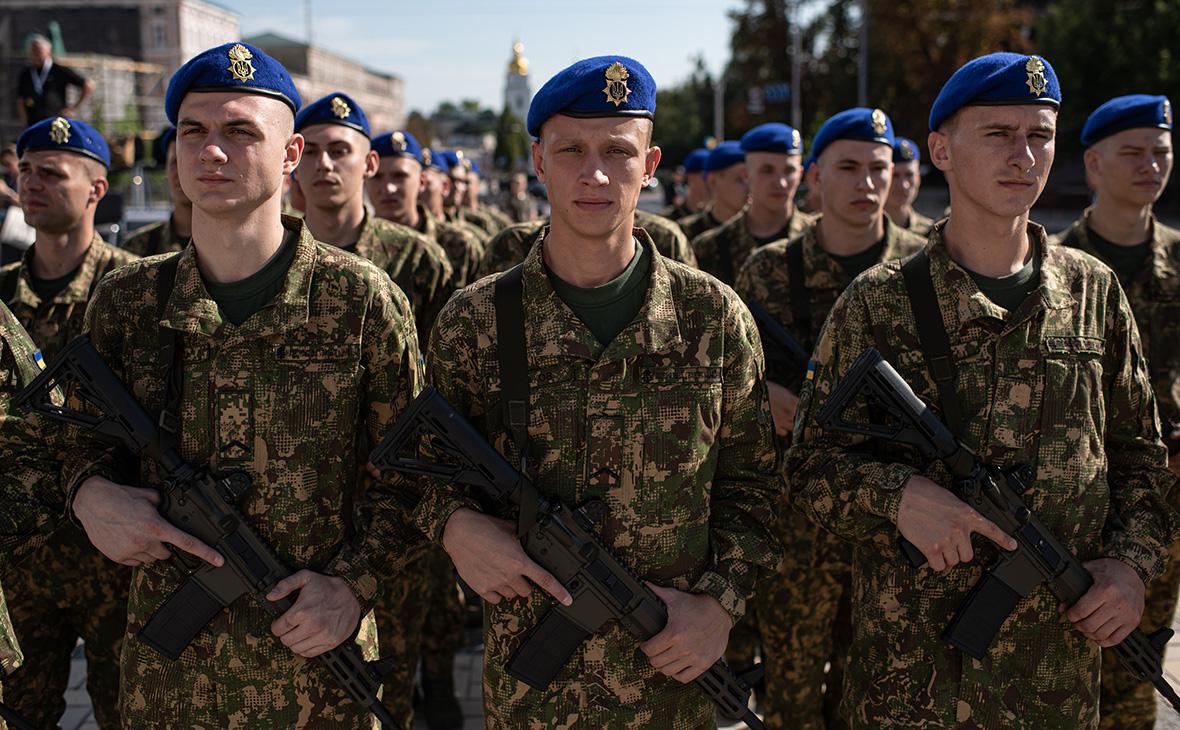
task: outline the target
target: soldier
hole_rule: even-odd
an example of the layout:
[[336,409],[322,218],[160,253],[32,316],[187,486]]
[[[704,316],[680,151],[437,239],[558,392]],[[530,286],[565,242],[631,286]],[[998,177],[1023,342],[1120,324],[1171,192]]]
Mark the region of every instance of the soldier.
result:
[[439,244],[445,252],[452,268],[451,289],[457,289],[471,282],[483,257],[483,246],[478,236],[465,226],[451,223],[436,217],[420,199],[425,174],[422,163],[422,149],[414,136],[406,130],[378,135],[373,139],[372,147],[379,157],[379,163],[376,173],[365,181],[365,191],[377,217],[410,227]]
[[[507,657],[554,597],[568,603],[566,589],[525,555],[515,536],[515,523],[476,511],[477,502],[449,485],[432,483],[417,513],[422,531],[445,546],[463,579],[488,602],[485,634],[484,701],[487,727],[715,728],[713,707],[690,682],[723,654],[730,627],[741,617],[755,581],[774,566],[780,554],[768,526],[773,502],[779,493],[774,446],[755,327],[747,310],[727,287],[658,253],[648,235],[632,223],[638,196],[659,162],[660,148],[650,146],[655,84],[640,63],[618,55],[581,60],[548,81],[533,99],[528,117],[535,169],[548,190],[553,220],[520,268],[520,290],[502,290],[503,299],[522,297],[520,351],[499,351],[494,296],[504,277],[487,278],[453,296],[435,327],[428,361],[435,385],[512,461],[526,450],[539,490],[568,500],[603,499],[609,510],[601,536],[662,598],[670,610],[668,627],[641,646],[615,621],[583,643],[546,691],[532,690],[506,673]],[[504,366],[525,375],[527,439],[510,446],[499,393],[510,384]]]
[[686,156],[682,165],[684,174],[685,192],[683,202],[678,206],[670,206],[661,212],[662,216],[678,222],[704,209],[708,202],[709,192],[704,173],[704,164],[709,152],[708,148],[697,148]]
[[[1115,645],[1140,623],[1145,583],[1162,573],[1178,522],[1163,496],[1176,479],[1168,470],[1140,340],[1127,302],[1112,272],[1089,256],[1048,243],[1043,228],[1029,221],[1029,211],[1043,189],[1053,161],[1060,88],[1049,62],[1037,56],[998,52],[973,60],[954,73],[935,100],[929,119],[931,162],[946,174],[953,209],[949,219],[934,225],[927,248],[905,261],[880,264],[852,282],[830,313],[801,393],[792,448],[787,460],[790,502],[816,522],[854,543],[854,639],[844,684],[843,715],[852,728],[1033,727],[1045,730],[1097,727],[1099,648]],[[903,447],[866,449],[862,438],[821,431],[813,419],[851,363],[870,345],[884,352],[921,399],[940,404],[941,417],[979,457],[1000,469],[1019,463],[1035,465],[1035,481],[1024,498],[1059,539],[1084,562],[1096,581],[1078,602],[1064,611],[1044,584],[1019,602],[980,661],[949,647],[939,636],[999,548],[1013,550],[1018,543],[942,486],[952,483],[944,466]],[[902,558],[895,541],[900,533],[921,551],[928,564],[915,570]],[[946,363],[934,381],[928,363]],[[941,344],[927,333],[946,331]]]
[[445,150],[440,153],[446,164],[450,185],[444,197],[444,210],[447,221],[465,224],[485,234],[485,239],[489,239],[511,223],[498,214],[494,216],[463,206],[467,196],[470,163],[461,150]]
[[893,146],[893,176],[888,200],[886,204],[886,212],[891,220],[903,228],[923,237],[927,236],[935,220],[922,215],[912,208],[917,197],[921,184],[920,159],[920,149],[914,141],[908,138],[897,136]]
[[148,256],[178,251],[184,248],[191,236],[192,205],[180,185],[176,167],[175,146],[175,128],[170,126],[161,134],[159,146],[165,164],[166,180],[173,209],[168,220],[146,226],[137,230],[122,243],[122,248],[138,256]]
[[[476,161],[469,157],[464,156],[459,158],[466,171],[466,183],[464,196],[460,201],[460,207],[468,214],[473,214],[489,220],[497,233],[515,222],[508,214],[495,207],[480,202],[482,190],[481,171]],[[456,151],[456,155],[462,155],[461,151]]]
[[[860,108],[843,111],[826,121],[815,136],[812,154],[818,161],[815,185],[822,190],[823,207],[817,220],[794,240],[775,242],[754,251],[738,274],[735,290],[748,302],[757,302],[808,350],[818,339],[828,312],[842,291],[861,273],[881,261],[897,259],[921,249],[924,240],[892,223],[884,212],[890,181],[893,134],[890,120],[882,111]],[[768,727],[807,730],[837,727],[843,672],[851,634],[850,597],[850,551],[846,544],[790,508],[782,510],[777,525],[786,556],[776,576],[759,585],[753,604],[764,651],[766,692],[763,706]],[[797,401],[797,383],[787,382],[782,374],[770,373],[768,384],[776,430],[781,438],[789,437]]]
[[446,156],[440,150],[424,147],[421,155],[424,168],[421,197],[426,207],[436,219],[453,223],[469,231],[477,237],[481,246],[485,248],[490,238],[486,230],[467,220],[455,222],[447,210],[447,200],[453,198],[453,184]]
[[749,191],[750,202],[742,212],[715,228],[693,239],[693,248],[701,268],[731,285],[751,252],[769,243],[798,236],[815,219],[796,210],[794,200],[802,172],[801,164],[802,142],[798,132],[785,124],[772,123],[756,127],[743,135],[740,146],[745,161],[742,167],[744,185]]
[[[125,727],[368,727],[366,712],[336,685],[326,667],[310,659],[354,637],[370,659],[376,656],[371,610],[381,581],[401,568],[418,538],[406,518],[417,495],[404,483],[360,479],[366,450],[382,436],[419,387],[417,342],[408,300],[383,271],[361,258],[315,241],[300,220],[281,216],[283,178],[299,164],[305,141],[292,127],[300,100],[287,69],[255,47],[231,42],[200,53],[176,71],[166,93],[165,112],[178,129],[177,160],[181,184],[193,204],[193,241],[182,253],[134,262],[104,280],[92,299],[86,323],[96,348],[150,411],[167,410],[177,421],[180,454],[215,474],[242,469],[253,483],[238,505],[253,530],[296,572],[276,584],[267,599],[295,598],[294,606],[277,619],[245,596],[214,617],[173,663],[135,637],[151,614],[185,579],[164,544],[220,566],[222,556],[159,516],[156,491],[115,484],[110,450],[80,439],[61,474],[71,513],[104,555],[134,568],[121,665],[121,711]],[[145,460],[138,484],[160,484],[158,468]]]
[[[486,253],[480,269],[480,277],[506,270],[525,259],[536,240],[542,237],[548,223],[548,219],[513,225],[498,234],[488,243]],[[661,255],[692,267],[696,267],[696,260],[686,236],[674,222],[665,218],[636,208],[634,216],[635,226],[647,232]]]
[[695,248],[695,240],[704,233],[718,227],[743,211],[748,202],[748,190],[743,162],[745,157],[737,141],[726,141],[718,144],[710,150],[703,164],[703,176],[708,186],[709,203],[698,212],[676,221]]
[[[1135,315],[1170,454],[1172,472],[1180,473],[1180,434],[1174,425],[1180,422],[1180,340],[1175,329],[1180,320],[1180,232],[1157,221],[1151,210],[1168,183],[1173,161],[1171,104],[1165,96],[1133,95],[1114,98],[1091,113],[1082,131],[1087,180],[1094,193],[1093,205],[1068,229],[1053,239],[1094,256],[1113,269]],[[1152,687],[1135,679],[1108,650],[1102,659],[1102,688],[1099,706],[1101,728],[1151,729],[1155,727],[1156,702]],[[1170,560],[1164,575],[1147,585],[1143,624],[1152,628],[1171,625],[1180,589],[1180,542],[1170,544]],[[1174,486],[1169,496],[1172,507],[1180,507],[1180,492]]]
[[525,223],[530,222],[538,217],[536,203],[528,192],[527,188],[528,182],[527,176],[523,173],[517,172],[510,177],[509,186],[504,199],[505,209],[509,212],[509,216],[513,224]]
[[[104,243],[94,228],[95,209],[108,190],[109,148],[100,134],[86,122],[56,117],[32,125],[18,139],[19,172],[18,188],[26,221],[36,230],[36,241],[19,260],[0,269],[0,297],[40,347],[45,359],[51,361],[71,339],[82,333],[86,307],[103,276],[137,257]],[[29,655],[23,669],[6,680],[8,703],[39,727],[54,728],[64,712],[70,659],[79,638],[84,640],[88,666],[87,683],[98,724],[108,728],[118,727],[119,655],[125,622],[129,571],[105,559],[72,524],[56,532],[45,546],[8,575],[9,609],[17,635]]]
[[364,185],[377,171],[380,157],[371,149],[369,124],[363,110],[352,98],[340,93],[332,93],[304,107],[295,117],[295,132],[302,135],[306,145],[298,168],[297,183],[306,203],[304,220],[313,238],[367,259],[386,272],[410,299],[420,337],[425,339],[439,310],[454,289],[453,274],[445,253],[437,243],[408,227],[369,214],[364,204]]

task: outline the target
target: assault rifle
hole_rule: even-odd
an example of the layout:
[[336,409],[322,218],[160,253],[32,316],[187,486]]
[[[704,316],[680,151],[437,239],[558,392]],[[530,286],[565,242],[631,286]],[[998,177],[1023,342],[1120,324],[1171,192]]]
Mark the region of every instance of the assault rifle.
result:
[[[1002,471],[984,462],[954,436],[874,347],[868,349],[858,358],[817,415],[817,423],[827,430],[862,435],[917,447],[926,457],[941,460],[954,478],[953,493],[1016,540],[1018,547],[1012,551],[1002,550],[961,605],[943,635],[944,641],[978,659],[984,658],[1000,627],[1019,602],[1042,583],[1066,606],[1072,606],[1093,586],[1093,576],[1077,557],[1053,535],[1021,499],[1035,478],[1029,465],[1017,465]],[[1180,713],[1180,697],[1163,676],[1162,653],[1174,631],[1165,627],[1147,635],[1137,628],[1113,649],[1126,668],[1141,680],[1150,682]],[[863,393],[873,415],[884,416],[871,423],[855,423],[845,419],[845,412]],[[906,539],[899,536],[899,546],[912,565],[919,567],[926,561],[922,553]]]
[[[97,438],[122,445],[135,455],[146,455],[158,463],[163,477],[158,511],[170,523],[216,549],[226,560],[219,568],[170,546],[173,558],[188,578],[162,605],[139,633],[139,639],[174,661],[214,616],[246,594],[276,619],[295,603],[291,595],[275,602],[265,598],[276,584],[291,574],[267,544],[254,532],[235,504],[252,485],[251,477],[240,471],[217,477],[185,461],[174,447],[163,445],[160,428],[104,361],[86,334],[73,340],[15,399],[15,404],[72,425]],[[352,639],[317,656],[352,700],[367,708],[387,729],[400,727],[378,697],[383,677],[393,667],[387,662],[366,662]],[[98,411],[99,415],[55,405],[49,395],[56,386],[74,386],[79,396]]]
[[797,340],[759,303],[751,299],[746,301],[747,306],[753,316],[759,332],[768,371],[768,379],[779,384],[797,391],[809,364],[809,354]]
[[[515,468],[433,387],[426,387],[402,413],[369,459],[378,470],[428,476],[478,489],[484,497],[501,506],[515,506],[521,516],[517,531],[525,552],[563,584],[573,598],[572,606],[554,604],[525,637],[508,662],[508,674],[536,689],[546,689],[579,646],[607,622],[614,619],[641,642],[661,632],[668,620],[666,605],[600,540],[595,527],[606,515],[606,504],[594,499],[574,508],[557,499],[538,494],[530,479]],[[752,730],[764,730],[764,725],[748,707],[750,686],[720,660],[694,682],[716,705],[719,713],[730,722],[741,720]],[[454,463],[435,463],[416,458],[420,436],[425,436]]]

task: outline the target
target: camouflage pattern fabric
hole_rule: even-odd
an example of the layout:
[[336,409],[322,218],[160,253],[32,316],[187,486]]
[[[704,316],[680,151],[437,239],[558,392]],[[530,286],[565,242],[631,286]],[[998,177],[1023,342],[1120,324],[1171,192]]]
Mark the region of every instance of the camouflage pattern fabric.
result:
[[399,286],[410,301],[419,339],[424,339],[428,335],[438,313],[454,289],[452,268],[445,250],[435,241],[409,227],[372,216],[367,210],[355,250],[357,255],[371,262],[381,269]]
[[704,233],[720,226],[725,222],[717,219],[713,214],[713,210],[711,206],[676,220],[687,239],[691,242]]
[[679,223],[681,219],[685,218],[697,212],[693,210],[686,200],[677,205],[669,205],[662,209],[660,213],[661,216]]
[[481,218],[478,222],[475,217],[469,214],[473,212],[468,209],[461,209],[445,210],[443,220],[451,224],[460,226],[477,236],[481,243],[486,244],[495,234],[490,232],[492,225],[489,220]]
[[898,225],[907,230],[925,239],[936,221],[933,219],[921,214],[915,210],[911,209],[910,216],[903,226],[900,222]]
[[[523,285],[528,367],[531,384],[529,458],[540,490],[576,504],[593,497],[604,501],[610,511],[602,524],[601,537],[638,575],[655,583],[714,596],[736,621],[743,615],[752,589],[782,557],[770,528],[774,501],[782,495],[761,357],[752,317],[733,293],[695,270],[657,255],[650,236],[637,229],[636,238],[654,255],[647,299],[637,318],[605,348],[554,292],[544,269],[540,244],[535,244],[524,262]],[[487,728],[687,728],[715,728],[712,704],[694,687],[656,673],[634,639],[613,621],[581,646],[545,693],[533,690],[506,674],[506,660],[551,603],[536,590],[528,597],[485,606],[484,705]],[[434,385],[507,457],[519,464],[500,417],[493,278],[486,278],[456,294],[444,309],[434,331],[428,360]],[[415,518],[421,529],[436,541],[453,510],[478,503],[452,486],[427,481]]]
[[[998,548],[977,538],[973,562],[939,573],[910,567],[896,547],[896,520],[905,481],[917,472],[945,485],[951,482],[940,462],[927,462],[912,450],[894,446],[873,451],[888,455],[888,463],[863,448],[863,438],[823,432],[813,420],[839,379],[867,346],[877,345],[925,402],[937,402],[936,390],[925,363],[898,261],[873,267],[852,283],[831,311],[815,353],[813,377],[804,383],[787,465],[789,499],[805,515],[853,543],[853,644],[844,684],[844,715],[852,728],[1092,728],[1097,727],[1100,651],[1057,612],[1057,601],[1043,585],[1017,604],[983,661],[949,648],[939,636]],[[1010,314],[984,297],[968,273],[949,258],[940,223],[933,229],[928,246],[932,278],[958,369],[957,392],[965,423],[964,443],[998,469],[1023,462],[1034,466],[1037,480],[1023,497],[1050,530],[1083,561],[1105,556],[1126,562],[1147,582],[1163,572],[1178,522],[1163,497],[1176,478],[1168,471],[1142,348],[1129,306],[1111,271],[1091,258],[1060,246],[1048,246],[1043,227],[1028,224],[1041,258],[1041,288]],[[863,402],[848,416],[867,421]]]
[[178,251],[188,244],[188,239],[180,237],[175,231],[170,217],[169,219],[142,227],[134,231],[121,245],[122,249],[139,257],[143,257]]
[[[363,459],[420,387],[418,347],[408,300],[379,268],[335,247],[316,242],[300,220],[284,216],[282,225],[299,236],[296,254],[277,299],[239,326],[224,321],[201,281],[193,245],[181,252],[173,288],[160,325],[180,331],[185,382],[179,408],[181,456],[218,474],[242,469],[254,482],[239,504],[242,513],[285,565],[341,577],[355,593],[365,615],[375,604],[381,580],[401,569],[422,542],[408,518],[418,492],[406,481],[361,479]],[[173,663],[138,640],[135,635],[184,578],[172,561],[151,563],[133,570],[122,662],[121,710],[125,727],[268,728],[376,728],[362,708],[350,701],[321,663],[296,656],[271,634],[269,613],[245,597],[217,615]],[[163,256],[130,264],[104,280],[95,293],[86,322],[96,347],[151,413],[161,409],[166,369],[159,347],[156,282]],[[70,496],[89,475],[114,476],[111,450],[75,437],[76,446],[66,459],[62,479]],[[377,656],[375,628],[370,614],[362,620],[357,641],[369,659]],[[159,484],[158,468],[144,459],[139,483]]]
[[[508,269],[524,260],[540,232],[549,224],[547,218],[511,226],[499,234],[488,243],[479,278]],[[676,225],[667,219],[636,209],[634,226],[645,231],[651,237],[657,249],[663,256],[690,266],[696,266],[696,260],[688,241]]]
[[[443,248],[452,267],[452,278],[450,284],[452,290],[464,287],[473,281],[484,256],[484,242],[466,226],[453,224],[436,218],[424,205],[418,203],[417,208],[419,223],[417,227],[418,232],[433,240]],[[428,330],[420,334],[427,334]]]
[[422,673],[424,678],[450,678],[453,672],[455,656],[464,644],[464,596],[457,583],[454,566],[449,556],[440,548],[428,552],[426,569],[428,608],[422,636],[421,648]]
[[3,676],[19,668],[23,661],[23,656],[7,611],[5,595],[0,585],[0,685],[4,684]]
[[[1180,232],[1153,219],[1149,260],[1142,270],[1130,280],[1119,278],[1138,326],[1158,407],[1162,416],[1173,424],[1180,423]],[[1103,651],[1102,690],[1100,705],[1100,728],[1154,729],[1156,713],[1155,691],[1151,685],[1139,681],[1124,668],[1112,651]],[[1180,544],[1172,544],[1172,559],[1165,574],[1147,586],[1146,605],[1142,626],[1149,631],[1171,625],[1180,592]],[[1090,241],[1088,223],[1091,210],[1086,210],[1070,228],[1054,237],[1054,241],[1103,259]],[[1180,489],[1173,488],[1168,496],[1173,508],[1180,508]]]
[[[851,628],[849,614],[838,620],[841,604],[849,601],[851,582],[851,546],[783,503],[777,524],[786,555],[778,573],[758,586],[752,606],[762,635],[766,690],[763,706],[767,727],[816,730],[837,725],[834,717],[824,709],[838,707]],[[820,216],[798,239],[773,243],[753,251],[738,275],[735,290],[744,300],[758,302],[801,343],[816,343],[830,310],[852,279],[839,263],[824,250]],[[809,297],[811,318],[809,323],[798,322],[793,316],[787,247],[795,244],[803,246],[804,283]],[[885,217],[885,243],[881,261],[896,260],[922,249],[925,240],[897,226]],[[824,666],[830,661],[832,667],[825,677]]]
[[501,231],[516,222],[512,218],[509,214],[499,209],[498,207],[484,203],[479,203],[475,211],[491,221],[495,229],[492,235]]
[[[747,223],[748,213],[743,213],[693,239],[692,246],[700,269],[714,275],[726,283],[732,286],[737,273],[745,263],[748,257],[759,245],[749,231]],[[788,232],[787,239],[793,239],[802,234],[804,230],[814,222],[814,216],[806,214],[795,208],[788,220],[786,228]],[[726,249],[731,261],[731,273],[726,271],[723,263]]]
[[[18,637],[29,658],[21,670],[6,680],[8,703],[38,727],[54,728],[65,710],[70,659],[79,637],[84,641],[88,668],[87,685],[97,722],[104,728],[118,727],[119,658],[126,619],[126,605],[130,570],[106,559],[90,543],[82,529],[67,524],[50,535],[46,544],[7,576],[6,584],[10,592],[9,612]],[[31,265],[36,246],[29,249],[21,260],[0,269],[0,282],[16,277],[16,287],[9,307],[40,348],[47,363],[71,340],[82,333],[87,304],[99,281],[109,272],[137,257],[105,243],[96,235],[69,285],[51,301],[42,301],[32,288]]]

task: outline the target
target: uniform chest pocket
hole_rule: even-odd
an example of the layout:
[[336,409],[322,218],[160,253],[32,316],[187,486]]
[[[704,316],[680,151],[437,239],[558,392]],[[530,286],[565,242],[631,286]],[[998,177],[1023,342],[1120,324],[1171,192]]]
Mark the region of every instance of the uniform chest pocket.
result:
[[360,383],[363,372],[358,343],[335,345],[282,345],[276,348],[273,371],[258,374],[254,390],[258,401],[267,404],[268,426],[280,456],[292,456],[296,449],[312,446],[321,453],[339,453],[355,444],[359,409]]
[[644,441],[644,462],[642,472],[645,481],[658,481],[674,475],[693,475],[711,458],[721,424],[722,386],[722,370],[718,367],[695,367],[643,368],[639,374],[640,384],[639,395]]
[[1105,474],[1105,410],[1102,357],[1105,343],[1101,338],[1077,336],[1047,337],[1043,342],[1044,384],[1039,452],[1039,479],[1050,479],[1083,490],[1095,479]]

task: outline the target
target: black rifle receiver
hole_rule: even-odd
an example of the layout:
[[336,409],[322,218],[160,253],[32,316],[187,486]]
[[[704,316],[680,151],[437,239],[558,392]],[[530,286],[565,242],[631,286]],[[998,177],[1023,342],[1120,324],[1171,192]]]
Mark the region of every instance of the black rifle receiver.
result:
[[[963,446],[875,348],[869,348],[861,354],[816,415],[818,424],[828,430],[867,436],[917,447],[926,457],[941,459],[955,480],[953,493],[1016,540],[1019,546],[1014,551],[1001,550],[959,608],[943,635],[947,642],[979,660],[984,657],[1001,626],[1022,598],[1043,583],[1065,606],[1072,606],[1093,586],[1093,576],[1077,557],[1061,543],[1023,502],[1021,496],[1031,485],[1035,476],[1027,465],[1018,465],[1003,471],[983,462],[972,450]],[[1163,676],[1163,651],[1174,632],[1166,627],[1147,635],[1137,628],[1113,649],[1126,668],[1142,681],[1149,681],[1180,713],[1180,697]],[[845,419],[845,412],[861,396],[886,419],[884,423],[857,423]],[[899,546],[914,568],[926,563],[924,555],[905,538],[899,537]]]
[[752,299],[745,302],[752,315],[759,332],[767,367],[768,379],[779,384],[797,391],[809,364],[810,355],[799,342],[758,302]]
[[[539,495],[528,478],[511,465],[433,386],[426,387],[401,415],[369,458],[377,469],[435,478],[473,488],[500,505],[513,505],[526,517],[521,521],[519,535],[525,552],[563,584],[574,600],[569,608],[555,602],[538,624],[528,632],[506,667],[510,675],[536,689],[546,689],[579,646],[608,621],[616,620],[640,642],[655,636],[667,624],[667,606],[597,537],[596,526],[605,515],[606,506],[596,499],[574,508],[559,500]],[[720,660],[694,682],[714,702],[720,715],[730,721],[741,721],[753,730],[765,730],[761,720],[748,708],[750,686]],[[418,442],[423,435],[453,463],[429,462],[416,457]]]
[[[161,497],[159,512],[168,522],[208,544],[226,559],[220,569],[170,546],[172,557],[188,578],[162,605],[139,633],[139,639],[174,661],[213,617],[247,593],[276,619],[295,603],[291,596],[272,602],[265,597],[276,584],[291,573],[252,528],[234,504],[251,487],[251,478],[241,471],[217,478],[185,461],[175,448],[162,446],[160,429],[98,353],[87,335],[76,338],[14,399],[15,404],[80,428],[83,432],[109,442],[121,444],[135,454],[148,456],[159,464],[164,482],[158,489]],[[384,676],[392,667],[386,662],[366,662],[352,639],[316,657],[324,664],[352,700],[367,708],[386,728],[401,728],[377,696]],[[96,415],[54,404],[48,395],[57,386],[73,386],[79,397],[99,411]]]

